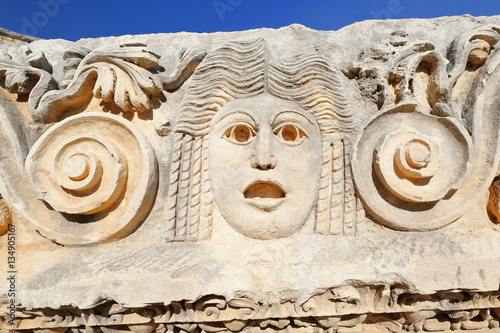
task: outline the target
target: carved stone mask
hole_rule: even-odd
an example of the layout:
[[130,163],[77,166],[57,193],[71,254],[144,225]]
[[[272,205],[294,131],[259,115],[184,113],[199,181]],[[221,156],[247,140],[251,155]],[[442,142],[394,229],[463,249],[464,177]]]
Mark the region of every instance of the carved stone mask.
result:
[[304,225],[316,202],[319,185],[321,158],[321,142],[319,128],[312,115],[294,102],[278,98],[268,94],[262,94],[254,97],[234,100],[226,104],[213,119],[209,139],[209,167],[214,197],[222,215],[235,230],[248,237],[260,239],[269,239],[286,237],[296,232]]

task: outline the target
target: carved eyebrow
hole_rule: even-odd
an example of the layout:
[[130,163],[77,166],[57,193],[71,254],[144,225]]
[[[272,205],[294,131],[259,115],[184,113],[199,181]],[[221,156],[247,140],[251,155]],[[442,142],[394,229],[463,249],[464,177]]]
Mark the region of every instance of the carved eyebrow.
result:
[[235,113],[241,113],[247,116],[252,120],[254,124],[258,124],[258,123],[253,116],[249,113],[245,111],[240,109],[235,109],[237,110],[230,111],[223,115],[221,117],[218,121],[219,122],[226,118],[227,117],[232,115]]
[[286,110],[280,112],[275,115],[271,123],[272,124],[274,124],[276,122],[277,118],[284,114],[285,113],[291,113],[296,114],[307,120],[310,123],[314,125],[314,122],[307,117],[302,113],[298,111],[292,110]]

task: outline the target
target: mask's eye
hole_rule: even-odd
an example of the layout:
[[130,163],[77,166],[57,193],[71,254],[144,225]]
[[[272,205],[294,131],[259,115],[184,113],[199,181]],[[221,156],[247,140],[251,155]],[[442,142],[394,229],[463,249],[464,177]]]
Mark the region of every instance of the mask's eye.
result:
[[228,128],[224,133],[224,138],[233,143],[240,144],[246,144],[251,142],[255,138],[256,132],[249,124],[243,123],[238,123]]
[[305,140],[306,136],[303,130],[295,125],[289,124],[285,124],[275,129],[274,134],[282,141],[288,144],[293,145],[299,145]]

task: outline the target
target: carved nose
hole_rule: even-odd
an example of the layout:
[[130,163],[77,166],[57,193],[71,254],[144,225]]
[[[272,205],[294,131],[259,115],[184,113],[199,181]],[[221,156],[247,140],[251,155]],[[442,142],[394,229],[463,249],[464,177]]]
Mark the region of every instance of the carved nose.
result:
[[274,155],[272,149],[270,140],[266,138],[261,137],[257,145],[255,154],[252,163],[252,167],[263,171],[273,169],[276,167],[276,163]]
[[270,161],[268,162],[262,162],[252,163],[252,167],[263,171],[273,169],[275,168],[275,163],[274,163]]

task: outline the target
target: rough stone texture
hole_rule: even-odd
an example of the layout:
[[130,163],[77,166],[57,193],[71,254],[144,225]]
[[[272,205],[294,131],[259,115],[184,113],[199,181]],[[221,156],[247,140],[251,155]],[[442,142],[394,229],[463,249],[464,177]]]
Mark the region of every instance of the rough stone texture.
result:
[[335,31],[315,31],[295,24],[278,30],[264,29],[242,32],[206,34],[183,33],[86,39],[75,42],[48,40],[0,45],[0,234],[1,253],[0,290],[2,328],[22,332],[187,332],[252,331],[327,332],[486,331],[498,329],[500,320],[500,203],[499,167],[500,107],[500,16],[477,18],[466,16],[421,20],[366,21]]
[[0,28],[0,43],[6,43],[19,41],[30,42],[37,40],[41,39],[39,38],[35,37],[18,33],[11,31],[6,29]]

